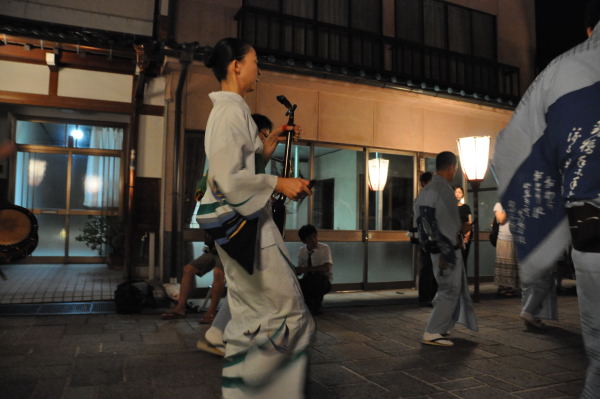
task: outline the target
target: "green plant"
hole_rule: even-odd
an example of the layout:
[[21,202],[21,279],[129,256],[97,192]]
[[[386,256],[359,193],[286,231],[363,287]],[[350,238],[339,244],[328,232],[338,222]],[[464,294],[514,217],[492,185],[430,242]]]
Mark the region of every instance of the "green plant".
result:
[[75,237],[75,241],[84,242],[86,246],[93,250],[97,250],[100,256],[103,256],[106,248],[108,256],[118,256],[122,255],[123,249],[123,242],[124,236],[123,225],[117,216],[88,216],[88,219],[81,230],[81,234]]

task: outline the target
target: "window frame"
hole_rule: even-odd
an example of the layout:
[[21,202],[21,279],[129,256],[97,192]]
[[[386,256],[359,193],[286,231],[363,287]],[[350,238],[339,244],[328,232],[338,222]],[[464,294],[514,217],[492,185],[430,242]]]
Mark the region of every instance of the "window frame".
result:
[[[17,125],[18,121],[37,123],[49,123],[93,126],[98,127],[110,127],[123,129],[123,141],[121,150],[116,150],[85,148],[79,148],[71,146],[56,146],[32,144],[16,144],[17,150],[32,153],[66,154],[69,158],[67,169],[70,177],[73,156],[78,155],[118,157],[120,159],[119,184],[119,207],[111,210],[76,210],[70,209],[70,198],[72,182],[68,178],[66,186],[66,210],[56,212],[37,209],[29,209],[34,214],[53,214],[65,216],[65,223],[69,223],[69,216],[88,215],[121,217],[125,211],[126,149],[126,144],[130,134],[130,125],[124,122],[102,121],[102,120],[54,117],[31,115],[9,112],[8,115],[10,139],[16,143]],[[64,263],[102,263],[106,261],[106,257],[98,256],[39,256],[23,261],[27,263],[50,263],[58,261]],[[10,157],[10,172],[8,176],[8,198],[14,198],[15,194],[17,157]],[[65,248],[68,252],[68,243],[71,233],[67,232],[65,240],[66,244]]]

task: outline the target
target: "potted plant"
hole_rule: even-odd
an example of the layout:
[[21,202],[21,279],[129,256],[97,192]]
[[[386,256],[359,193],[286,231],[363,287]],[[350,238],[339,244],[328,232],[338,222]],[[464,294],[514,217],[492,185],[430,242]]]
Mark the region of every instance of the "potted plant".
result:
[[124,236],[123,225],[117,216],[90,216],[81,230],[81,234],[75,237],[75,241],[84,242],[86,246],[93,250],[97,250],[100,256],[107,256],[109,266],[121,266],[123,262]]

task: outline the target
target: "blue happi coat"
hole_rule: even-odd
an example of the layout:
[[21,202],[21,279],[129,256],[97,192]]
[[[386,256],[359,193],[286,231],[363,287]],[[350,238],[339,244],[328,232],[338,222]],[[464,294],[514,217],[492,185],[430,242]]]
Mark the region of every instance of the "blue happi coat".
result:
[[569,203],[588,202],[597,203],[600,198],[600,23],[589,39],[555,59],[536,79],[523,97],[510,122],[498,137],[493,162],[499,181],[499,192],[502,204],[508,214],[521,270],[521,276],[524,281],[536,280],[551,267],[571,241],[565,205]]

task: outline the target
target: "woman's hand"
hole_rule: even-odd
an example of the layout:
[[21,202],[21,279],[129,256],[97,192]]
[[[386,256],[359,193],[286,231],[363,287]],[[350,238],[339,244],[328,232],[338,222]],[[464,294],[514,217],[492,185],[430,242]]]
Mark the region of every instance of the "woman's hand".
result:
[[[286,141],[286,133],[291,126],[284,125],[280,127],[273,130],[268,134],[264,133],[263,131],[259,131],[259,137],[263,142],[263,157],[265,161],[268,161],[271,157],[277,146],[277,144],[282,143]],[[298,125],[294,125],[294,142],[298,141],[302,132],[302,128]]]
[[[277,128],[271,132],[267,138],[271,137],[278,142],[285,142],[286,138],[285,133],[292,128],[292,126],[284,125],[278,128]],[[299,125],[293,125],[294,135],[294,141],[296,142],[299,140],[302,133],[302,127]]]
[[275,191],[284,195],[289,198],[293,200],[298,200],[303,198],[308,195],[313,195],[309,185],[310,181],[305,179],[297,178],[285,178],[279,177],[276,184]]

